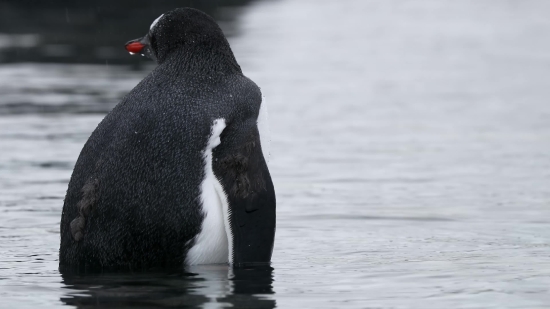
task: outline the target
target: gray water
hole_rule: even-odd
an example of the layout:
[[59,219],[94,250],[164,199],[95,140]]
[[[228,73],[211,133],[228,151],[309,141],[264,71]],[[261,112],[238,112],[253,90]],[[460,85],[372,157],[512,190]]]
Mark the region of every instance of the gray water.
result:
[[325,1],[313,0],[260,1],[243,9],[237,25],[241,33],[230,41],[245,74],[260,85],[269,105],[272,144],[270,168],[277,192],[278,204],[277,234],[271,269],[234,270],[222,265],[195,267],[176,274],[107,274],[92,276],[61,276],[57,269],[60,212],[72,167],[87,137],[110,108],[147,73],[123,67],[19,64],[0,66],[0,308],[54,308],[63,306],[129,308],[171,307],[300,308],[548,308],[550,303],[550,4],[545,0],[502,1],[498,0],[369,0]]

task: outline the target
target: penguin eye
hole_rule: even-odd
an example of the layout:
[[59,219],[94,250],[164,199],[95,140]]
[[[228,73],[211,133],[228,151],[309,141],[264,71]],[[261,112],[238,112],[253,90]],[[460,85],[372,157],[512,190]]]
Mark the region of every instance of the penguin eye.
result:
[[156,37],[154,35],[150,34],[149,41],[150,46],[153,53],[154,53],[155,57],[157,57],[157,46]]

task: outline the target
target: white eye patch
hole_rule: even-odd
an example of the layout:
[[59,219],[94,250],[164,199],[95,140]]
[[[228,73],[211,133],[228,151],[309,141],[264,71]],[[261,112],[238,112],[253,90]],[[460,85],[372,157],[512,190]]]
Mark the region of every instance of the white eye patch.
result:
[[151,30],[155,27],[158,22],[163,16],[165,14],[161,14],[158,18],[153,21],[150,27],[150,31]]

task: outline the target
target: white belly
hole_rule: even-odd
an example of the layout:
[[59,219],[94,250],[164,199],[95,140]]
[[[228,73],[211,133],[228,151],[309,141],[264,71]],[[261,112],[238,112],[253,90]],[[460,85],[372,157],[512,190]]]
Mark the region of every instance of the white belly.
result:
[[228,238],[229,233],[228,214],[228,204],[226,196],[221,185],[213,173],[212,164],[212,150],[221,143],[220,136],[226,125],[224,119],[217,119],[213,123],[209,140],[206,148],[203,152],[205,164],[205,177],[201,185],[201,195],[200,197],[204,219],[200,233],[194,239],[194,245],[188,252],[185,262],[188,265],[204,264],[225,263],[231,262],[229,254],[232,250],[231,245],[232,241]]

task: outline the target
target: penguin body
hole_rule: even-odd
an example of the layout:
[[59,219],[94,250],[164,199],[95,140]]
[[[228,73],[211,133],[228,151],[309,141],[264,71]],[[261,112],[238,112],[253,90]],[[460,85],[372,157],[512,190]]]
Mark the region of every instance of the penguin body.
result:
[[262,100],[260,89],[243,75],[222,32],[213,20],[202,12],[191,9],[177,9],[163,15],[155,22],[146,38],[141,40],[159,65],[124,98],[100,123],[83,148],[73,171],[64,204],[61,225],[60,268],[75,268],[81,270],[138,270],[179,267],[188,264],[219,263],[268,263],[271,257],[275,227],[275,192],[262,150],[257,122]]

